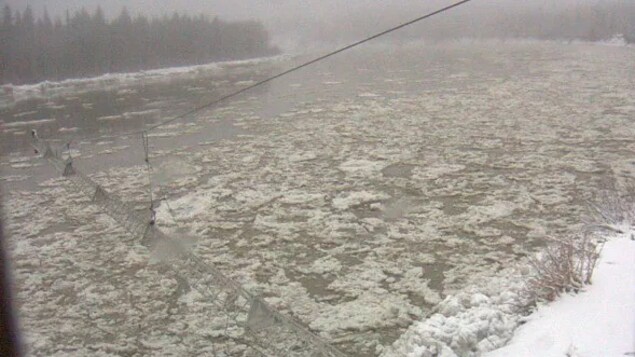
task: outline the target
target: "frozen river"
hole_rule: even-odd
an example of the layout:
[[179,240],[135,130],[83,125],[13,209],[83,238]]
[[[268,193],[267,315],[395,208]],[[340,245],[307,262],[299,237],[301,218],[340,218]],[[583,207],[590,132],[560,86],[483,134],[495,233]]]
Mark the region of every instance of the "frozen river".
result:
[[[167,230],[197,237],[194,252],[263,297],[284,313],[293,316],[353,356],[374,356],[448,295],[521,259],[542,243],[545,237],[579,230],[586,201],[615,182],[631,180],[635,171],[635,48],[585,44],[468,41],[424,47],[412,45],[376,47],[359,50],[271,84],[226,105],[150,133],[155,197],[166,198],[159,208],[158,224]],[[50,178],[53,172],[27,151],[28,131],[35,124],[44,138],[71,138],[76,166],[125,199],[140,202],[147,200],[148,181],[140,137],[88,140],[82,138],[127,132],[166,118],[291,65],[292,59],[232,66],[167,83],[141,81],[105,91],[54,96],[49,92],[2,112],[2,181],[22,319],[32,355],[192,355],[241,355],[240,341],[206,302],[153,262],[149,253],[79,195],[65,193],[63,180]]]

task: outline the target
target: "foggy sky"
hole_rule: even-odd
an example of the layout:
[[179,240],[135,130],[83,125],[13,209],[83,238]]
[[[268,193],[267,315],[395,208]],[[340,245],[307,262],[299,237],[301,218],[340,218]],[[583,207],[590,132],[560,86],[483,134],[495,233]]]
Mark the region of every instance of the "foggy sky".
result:
[[92,12],[99,4],[108,16],[116,16],[125,5],[133,14],[139,13],[158,16],[176,11],[193,14],[205,13],[211,15],[217,15],[227,19],[260,18],[263,12],[268,13],[273,4],[281,3],[293,3],[293,1],[281,0],[241,0],[237,1],[225,0],[3,0],[15,9],[24,9],[28,4],[39,14],[45,7],[52,16],[63,16],[66,10],[74,11],[84,8]]
[[[0,0],[0,4],[9,4],[13,9],[22,10],[29,4],[36,14],[41,14],[45,7],[52,17],[63,17],[67,9],[71,12],[84,8],[92,13],[99,4],[108,17],[116,17],[125,5],[132,14],[143,14],[150,17],[170,14],[176,11],[193,15],[205,14],[211,17],[217,16],[226,20],[253,19],[262,21],[271,33],[274,42],[288,48],[303,42],[302,38],[318,38],[325,29],[341,27],[344,22],[357,36],[378,31],[455,2],[459,0]],[[494,11],[504,11],[513,6],[540,6],[548,9],[578,3],[594,3],[602,0],[533,0],[521,1],[499,0],[475,0],[462,7],[460,11],[470,11],[481,8],[490,8]]]
[[[0,4],[7,3],[15,10],[24,10],[28,4],[36,14],[41,14],[45,8],[53,18],[57,16],[63,18],[67,9],[71,12],[84,8],[92,13],[99,4],[109,18],[117,16],[125,5],[132,14],[143,14],[149,16],[159,16],[172,13],[176,11],[193,15],[205,14],[211,17],[216,16],[226,20],[253,19],[262,21],[272,34],[273,42],[297,41],[294,37],[317,32],[322,28],[327,27],[335,21],[357,21],[361,14],[367,15],[370,21],[388,22],[393,23],[393,18],[397,17],[402,20],[412,17],[415,13],[450,4],[455,0],[301,0],[0,0]],[[475,0],[488,2],[505,0]],[[388,16],[390,13],[399,15]]]
[[[15,9],[23,10],[27,5],[31,6],[36,13],[40,13],[45,8],[54,16],[62,16],[67,9],[72,11],[84,8],[92,12],[99,4],[110,17],[118,14],[124,5],[133,13],[142,13],[148,15],[161,15],[178,11],[184,13],[196,14],[205,13],[211,16],[218,16],[228,19],[263,19],[297,17],[331,17],[340,13],[365,11],[371,14],[375,14],[387,9],[396,10],[401,8],[405,12],[433,6],[448,5],[458,0],[283,0],[0,0],[0,4],[6,3]],[[601,0],[530,0],[515,3],[541,5],[584,3],[596,2]],[[514,2],[507,0],[475,0],[472,5],[477,6],[505,3],[509,4]]]

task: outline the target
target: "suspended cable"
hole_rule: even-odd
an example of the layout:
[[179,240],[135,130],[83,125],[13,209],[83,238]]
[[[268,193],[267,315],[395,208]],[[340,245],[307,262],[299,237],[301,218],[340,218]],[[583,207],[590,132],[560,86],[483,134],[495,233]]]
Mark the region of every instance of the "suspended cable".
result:
[[[218,307],[230,319],[240,325],[239,316],[247,318],[244,330],[250,337],[263,341],[263,348],[269,347],[274,351],[279,349],[273,344],[266,346],[272,337],[281,334],[288,339],[300,342],[307,347],[307,351],[312,355],[331,356],[344,356],[341,352],[299,323],[281,314],[243,288],[241,285],[223,274],[212,265],[206,264],[201,258],[188,253],[185,259],[175,260],[168,267],[178,272],[180,267],[194,280],[187,280],[191,286],[205,296],[212,299],[212,303]],[[151,164],[148,132],[213,106],[262,85],[323,60],[400,29],[464,4],[472,0],[463,0],[353,43],[231,93],[172,118],[150,126],[143,130],[111,137],[117,137],[140,134],[144,151],[144,158],[148,174],[151,218],[149,225],[154,225],[156,217],[152,188],[152,168]],[[94,198],[103,195],[104,199],[93,201],[98,202],[116,219],[126,216],[120,223],[135,235],[143,231],[144,237],[150,229],[156,235],[156,241],[174,244],[175,240],[165,235],[155,227],[148,227],[147,217],[140,215],[117,198],[108,198],[103,190],[94,182],[79,172],[73,172],[68,174],[64,174],[82,191]],[[258,306],[267,313],[267,326],[255,332],[249,325],[249,321],[254,319],[254,312]],[[49,154],[50,146],[46,143],[37,141],[37,135],[33,134],[39,145],[38,150],[44,153],[54,165],[61,166],[60,156]],[[72,160],[69,142],[66,146],[69,157],[69,164]],[[256,352],[265,353],[256,348]],[[215,293],[208,293],[213,289]]]
[[416,23],[464,4],[472,0],[463,0],[443,8],[419,17],[371,36],[348,45],[292,68],[268,78],[221,97],[208,103],[194,108],[182,114],[149,127],[147,130],[152,130],[162,126],[184,118],[188,116],[232,98],[252,89],[289,74],[338,54],[385,35]]
[[149,149],[149,140],[147,131],[143,131],[141,134],[142,142],[144,150],[144,160],[146,164],[146,168],[148,180],[148,186],[150,206],[149,205],[150,215],[150,219],[149,224],[154,225],[156,221],[156,212],[153,197],[152,172],[152,168],[149,157],[150,152]]
[[424,15],[390,28],[358,41],[345,46],[321,56],[272,76],[248,86],[230,93],[207,103],[196,107],[177,116],[150,126],[144,130],[115,135],[93,137],[96,138],[113,138],[139,134],[145,131],[150,131],[184,118],[232,98],[284,76],[326,59],[383,36],[409,26],[467,3],[473,0],[463,0],[450,5]]
[[[345,355],[321,337],[312,332],[303,325],[273,309],[260,298],[246,290],[240,283],[225,275],[219,269],[183,247],[179,239],[167,235],[155,227],[150,227],[144,215],[139,215],[135,208],[124,203],[118,196],[103,189],[95,182],[77,170],[71,175],[66,176],[72,185],[71,192],[79,191],[92,198],[99,189],[105,196],[101,199],[92,201],[136,237],[143,237],[140,244],[155,251],[157,244],[162,243],[176,259],[165,257],[164,266],[182,277],[188,285],[202,295],[224,315],[232,319],[236,326],[243,329],[242,337],[249,338],[248,345],[264,356],[286,356],[288,351],[279,349],[278,344],[281,336],[289,346],[303,346],[305,355],[331,357],[344,357]],[[268,325],[255,330],[250,327],[250,322],[254,322],[254,306],[262,308],[267,313]],[[52,154],[44,158],[61,172],[66,161],[61,155]],[[48,153],[51,149],[49,143],[34,136],[34,146],[41,152]],[[249,341],[256,343],[255,348]],[[146,239],[151,234],[152,240]]]

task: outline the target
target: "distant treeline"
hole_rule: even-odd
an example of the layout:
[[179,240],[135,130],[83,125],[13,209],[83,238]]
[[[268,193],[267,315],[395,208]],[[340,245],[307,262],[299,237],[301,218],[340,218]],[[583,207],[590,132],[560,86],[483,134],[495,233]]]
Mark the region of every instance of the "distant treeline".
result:
[[582,2],[562,8],[556,8],[557,5],[549,6],[523,8],[503,14],[495,14],[489,16],[489,21],[484,21],[485,26],[480,29],[477,23],[472,23],[476,32],[489,37],[496,35],[501,37],[547,39],[552,40],[568,40],[599,41],[608,40],[617,35],[623,35],[628,42],[635,42],[635,1],[613,0],[606,0],[592,4]]
[[[603,0],[595,2],[578,1],[562,4],[557,1],[550,2],[544,1],[540,4],[530,1],[519,1],[475,2],[409,27],[389,36],[385,40],[395,42],[417,40],[442,41],[460,38],[529,38],[551,40],[566,40],[597,41],[608,40],[617,35],[623,35],[628,42],[635,43],[635,0]],[[344,43],[357,39],[410,18],[413,10],[395,7],[378,14],[355,14],[346,19],[332,20],[330,26],[310,34],[309,43],[327,40],[334,40]],[[434,10],[421,5],[416,11],[423,13]]]
[[85,10],[66,15],[64,20],[57,18],[52,20],[46,12],[39,18],[35,18],[32,10],[27,7],[23,13],[13,11],[9,6],[4,6],[0,26],[0,83],[20,84],[79,77],[93,76],[106,73],[135,71],[173,66],[201,64],[215,61],[243,59],[276,54],[278,49],[271,46],[268,33],[260,23],[251,21],[229,22],[203,16],[193,17],[176,14],[160,18],[132,17],[124,7],[119,17],[108,21],[99,7],[92,15]]

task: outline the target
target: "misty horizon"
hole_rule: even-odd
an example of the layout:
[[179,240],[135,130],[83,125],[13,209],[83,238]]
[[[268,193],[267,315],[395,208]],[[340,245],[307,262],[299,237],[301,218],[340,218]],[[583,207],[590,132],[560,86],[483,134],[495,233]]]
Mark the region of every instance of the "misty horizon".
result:
[[[211,2],[199,0],[144,0],[132,2],[121,0],[106,2],[99,0],[72,0],[60,1],[54,8],[44,0],[6,0],[13,11],[23,11],[29,6],[37,18],[42,15],[45,9],[52,19],[64,19],[68,15],[83,9],[92,14],[98,7],[102,9],[106,19],[118,18],[125,7],[132,17],[142,16],[152,18],[171,16],[175,13],[234,21],[248,20],[261,22],[269,34],[272,43],[287,52],[299,52],[344,44],[364,37],[450,4],[455,2],[437,0],[424,2],[408,0],[398,0],[390,3],[367,0],[348,1],[336,0],[326,0],[319,3],[301,3],[289,0],[266,1],[262,0],[248,0],[235,4],[227,1]],[[478,2],[474,1],[424,23],[415,25],[390,36],[386,40],[440,39],[470,37],[520,37],[544,39],[585,40],[596,41],[609,39],[622,33],[627,39],[635,39],[635,4],[616,0],[603,2],[594,0],[552,2],[540,0],[514,4],[500,0]]]
[[[126,8],[133,17],[140,15],[152,18],[170,16],[175,12],[191,16],[203,15],[212,18],[217,17],[227,21],[244,20],[253,20],[260,21],[270,33],[273,43],[287,50],[294,50],[298,48],[319,47],[325,44],[342,43],[368,35],[453,3],[454,1],[441,0],[427,1],[397,0],[389,3],[370,0],[347,1],[339,0],[328,0],[317,2],[300,2],[289,0],[268,1],[264,0],[246,0],[236,3],[227,1],[181,0],[143,0],[131,2],[126,0],[105,1],[101,0],[70,0],[58,1],[55,6],[44,0],[8,0],[4,2],[13,9],[22,12],[29,5],[36,16],[40,16],[46,10],[52,18],[64,19],[67,11],[71,13],[84,9],[92,13],[100,6],[106,17],[112,19],[120,15],[122,9]],[[472,34],[472,30],[483,31],[484,22],[515,17],[524,20],[521,14],[540,11],[548,15],[561,16],[574,12],[576,8],[600,4],[605,7],[611,5],[629,6],[621,1],[601,1],[597,0],[577,1],[570,0],[556,2],[540,0],[512,4],[502,0],[473,1],[438,18],[423,26],[417,25],[407,31],[414,33],[434,32],[437,25],[448,27],[465,25],[466,21],[473,22],[473,28],[463,33]],[[631,30],[635,33],[635,19],[631,19]],[[500,36],[506,35],[506,31],[501,31]]]

